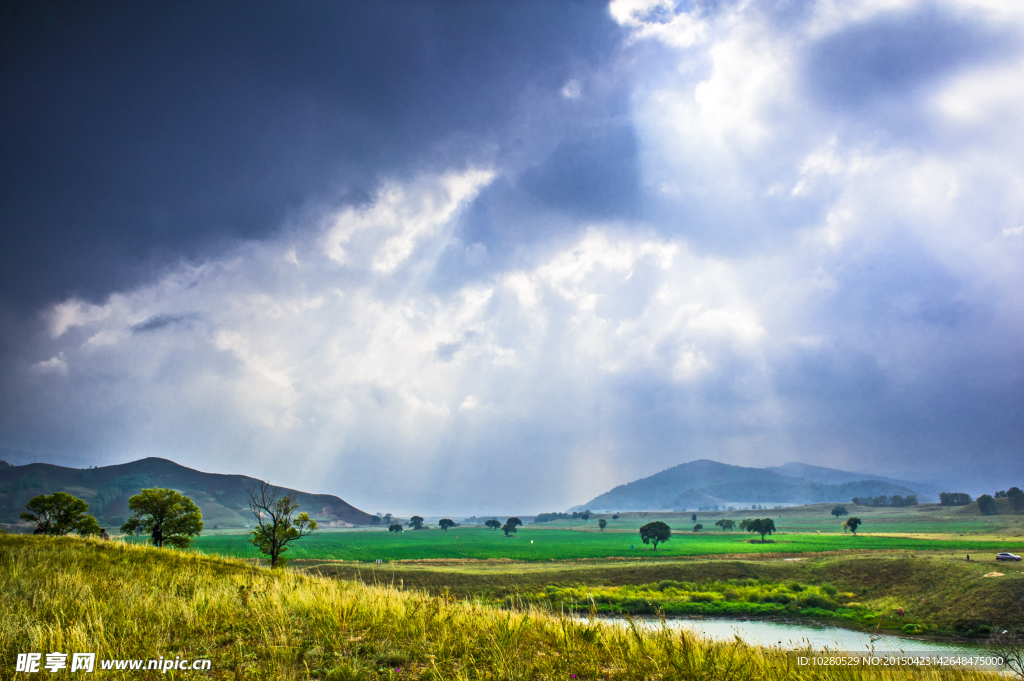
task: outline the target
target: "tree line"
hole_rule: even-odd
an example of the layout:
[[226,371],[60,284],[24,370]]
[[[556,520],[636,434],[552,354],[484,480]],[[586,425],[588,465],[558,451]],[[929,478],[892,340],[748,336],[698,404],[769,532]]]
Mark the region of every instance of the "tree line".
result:
[[855,497],[851,500],[855,505],[874,507],[904,507],[915,506],[919,503],[916,495],[909,495],[905,497],[898,495],[887,496],[885,495],[881,495],[874,497]]

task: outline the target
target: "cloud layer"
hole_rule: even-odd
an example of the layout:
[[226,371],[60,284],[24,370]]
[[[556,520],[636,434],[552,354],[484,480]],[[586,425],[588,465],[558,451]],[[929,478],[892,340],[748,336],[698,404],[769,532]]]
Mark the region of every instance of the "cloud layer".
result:
[[[380,173],[363,200],[318,201],[292,213],[275,234],[163,270],[98,300],[72,296],[5,325],[0,436],[5,447],[108,462],[155,454],[208,470],[241,471],[304,489],[336,493],[365,510],[426,513],[525,512],[565,508],[628,480],[698,457],[748,465],[775,465],[791,460],[926,479],[976,461],[955,479],[971,485],[1020,484],[1024,422],[1024,141],[1017,122],[1024,111],[1022,16],[1003,4],[880,2],[680,7],[668,1],[616,0],[606,13],[623,40],[593,69],[550,81],[550,91],[536,97],[538,111],[580,126],[531,126],[524,117],[492,134],[494,153],[449,154],[444,163]],[[628,92],[628,112],[607,108],[621,91]]]

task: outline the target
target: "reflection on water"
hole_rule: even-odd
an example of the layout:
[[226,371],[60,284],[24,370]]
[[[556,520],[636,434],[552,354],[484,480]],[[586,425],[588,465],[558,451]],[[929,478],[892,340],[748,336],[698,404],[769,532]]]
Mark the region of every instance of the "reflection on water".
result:
[[[895,652],[905,651],[926,652],[937,655],[960,654],[982,650],[980,646],[965,644],[923,641],[895,636],[876,637],[872,643],[870,634],[835,627],[752,620],[718,618],[700,619],[666,619],[666,625],[672,629],[685,628],[700,636],[717,640],[732,640],[737,637],[750,644],[788,649],[802,649],[810,647],[816,650],[856,651]],[[661,626],[660,619],[644,618],[634,618],[635,622],[647,628],[657,628]],[[600,618],[605,622],[627,624],[626,618]]]

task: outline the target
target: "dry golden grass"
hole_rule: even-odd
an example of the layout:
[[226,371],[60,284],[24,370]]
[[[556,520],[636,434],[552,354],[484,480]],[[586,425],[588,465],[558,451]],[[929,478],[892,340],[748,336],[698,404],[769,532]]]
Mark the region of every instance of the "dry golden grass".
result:
[[[955,681],[996,677],[972,672],[857,671],[847,668],[799,668],[788,653],[743,644],[706,642],[675,630],[652,631],[577,621],[537,610],[508,611],[386,586],[373,586],[287,571],[271,571],[238,561],[74,537],[0,536],[0,644],[3,660],[0,677],[11,677],[17,652],[96,652],[99,658],[210,658],[212,672],[99,672],[102,678],[330,679],[583,679],[832,680],[869,678]],[[79,675],[44,673],[46,678],[67,678]]]

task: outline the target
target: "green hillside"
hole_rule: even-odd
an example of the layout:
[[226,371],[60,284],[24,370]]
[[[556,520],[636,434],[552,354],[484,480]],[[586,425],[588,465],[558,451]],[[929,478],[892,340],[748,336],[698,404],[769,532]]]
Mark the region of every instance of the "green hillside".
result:
[[[20,522],[18,517],[27,501],[37,495],[63,491],[85,500],[101,525],[114,528],[119,527],[129,514],[128,499],[143,488],[164,487],[175,489],[192,498],[202,511],[206,529],[242,528],[253,521],[247,505],[245,488],[259,481],[245,476],[204,473],[161,458],[152,457],[129,463],[88,469],[70,468],[48,464],[33,464],[0,468],[0,523],[11,524]],[[326,526],[376,524],[378,518],[355,508],[337,496],[288,490],[298,502],[301,509]]]

